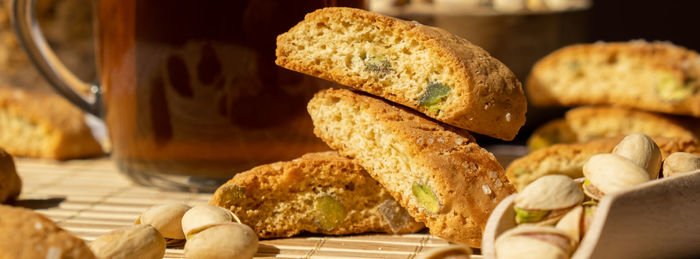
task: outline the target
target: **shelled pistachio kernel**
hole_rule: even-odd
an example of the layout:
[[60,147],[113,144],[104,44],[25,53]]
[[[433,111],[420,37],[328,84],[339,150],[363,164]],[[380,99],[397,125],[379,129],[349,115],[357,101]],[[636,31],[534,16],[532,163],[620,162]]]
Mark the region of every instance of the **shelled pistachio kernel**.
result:
[[249,226],[232,222],[209,225],[188,240],[184,248],[184,254],[186,258],[196,259],[197,258],[223,258],[244,259],[253,258],[258,249],[259,242],[256,234]]
[[568,258],[575,248],[575,242],[570,238],[568,234],[553,227],[547,226],[521,225],[502,233],[495,241],[496,258],[528,258],[555,259]]
[[191,237],[191,236],[200,231],[208,225],[220,223],[232,222],[234,219],[233,213],[227,209],[210,205],[198,205],[193,207],[184,214],[181,222],[183,231],[188,241]]
[[662,173],[664,177],[670,177],[678,174],[692,171],[700,169],[700,157],[694,155],[689,153],[683,152],[676,152],[671,154],[667,157],[663,163],[663,168]]
[[420,95],[418,101],[418,105],[422,107],[427,107],[429,113],[437,113],[440,109],[442,103],[446,100],[450,93],[451,89],[450,87],[442,83],[438,82],[429,82],[427,87],[425,91]]
[[594,199],[599,200],[606,194],[617,191],[646,182],[650,180],[648,172],[632,161],[622,156],[615,154],[598,154],[591,157],[583,166],[583,173],[585,177],[583,188],[585,194]]
[[151,207],[143,212],[135,222],[135,224],[148,224],[156,228],[165,238],[178,240],[185,239],[185,236],[182,227],[181,222],[184,215],[191,207],[185,204],[164,204]]
[[414,182],[412,186],[412,192],[418,203],[425,209],[429,212],[433,213],[437,213],[440,209],[440,205],[438,200],[431,188],[426,185],[421,184]]
[[557,217],[549,217],[553,219],[563,216],[563,212],[573,207],[582,202],[584,195],[576,182],[567,176],[563,175],[545,175],[534,181],[528,185],[515,197],[514,204],[514,209],[516,213],[516,223],[533,223],[541,221],[551,214]]
[[687,78],[682,82],[673,75],[668,73],[661,76],[656,85],[657,94],[661,100],[669,102],[676,102],[684,100],[689,97],[696,93],[698,89],[698,85],[696,83],[696,79],[691,77]]
[[391,64],[384,55],[378,54],[366,54],[363,60],[365,66],[365,70],[375,73],[381,76],[384,76],[394,71]]
[[631,134],[624,137],[615,147],[612,152],[613,153],[627,158],[634,162],[648,172],[650,179],[657,179],[661,168],[662,160],[661,151],[653,140],[645,134]]
[[347,213],[345,208],[341,201],[328,194],[323,194],[315,199],[313,204],[314,210],[315,220],[320,227],[325,230],[332,230],[339,226],[345,219]]
[[130,226],[112,231],[99,237],[88,244],[90,248],[97,258],[124,259],[138,258],[151,259],[159,259],[163,257],[166,249],[166,245],[164,237],[151,225],[140,224]]

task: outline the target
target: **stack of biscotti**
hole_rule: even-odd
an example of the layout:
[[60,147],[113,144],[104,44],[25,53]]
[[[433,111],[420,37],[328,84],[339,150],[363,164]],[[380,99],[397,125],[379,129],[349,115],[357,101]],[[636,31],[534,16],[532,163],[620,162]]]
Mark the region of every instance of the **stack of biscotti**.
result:
[[[583,44],[566,47],[554,52],[536,63],[526,82],[527,95],[533,106],[579,106],[568,111],[563,119],[554,120],[538,128],[529,138],[528,146],[533,153],[508,167],[509,177],[519,188],[547,172],[567,174],[573,177],[580,176],[583,162],[592,154],[609,152],[610,140],[604,139],[639,133],[655,137],[664,137],[664,141],[695,150],[700,134],[700,80],[700,57],[696,52],[664,42],[648,42],[639,40],[627,42]],[[568,161],[564,171],[552,171],[541,168],[555,168],[556,161]]]
[[314,124],[314,132],[333,149],[363,167],[416,220],[425,224],[433,234],[453,242],[480,248],[481,236],[488,216],[498,202],[514,191],[494,155],[479,146],[467,130],[506,140],[512,140],[525,121],[526,103],[521,84],[509,69],[478,46],[440,29],[351,8],[324,8],[308,14],[304,20],[277,38],[277,64],[286,68],[336,82],[360,91],[330,89],[319,91],[307,106]]

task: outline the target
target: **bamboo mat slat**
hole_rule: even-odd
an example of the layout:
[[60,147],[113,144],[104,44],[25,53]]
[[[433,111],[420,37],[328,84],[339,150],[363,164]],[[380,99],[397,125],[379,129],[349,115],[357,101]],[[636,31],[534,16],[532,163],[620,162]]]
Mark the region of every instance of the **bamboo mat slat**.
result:
[[[168,203],[183,203],[191,205],[206,204],[212,194],[206,194],[162,191],[136,185],[119,173],[108,158],[62,162],[20,158],[16,160],[17,170],[23,181],[23,190],[17,205],[31,208],[55,221],[61,227],[88,241],[115,229],[132,224],[141,212],[153,205]],[[280,239],[262,240],[255,258],[414,258],[421,252],[431,248],[448,245],[448,241],[423,233],[396,235],[374,234],[346,236],[308,236]],[[183,258],[182,248],[168,248],[164,258]]]

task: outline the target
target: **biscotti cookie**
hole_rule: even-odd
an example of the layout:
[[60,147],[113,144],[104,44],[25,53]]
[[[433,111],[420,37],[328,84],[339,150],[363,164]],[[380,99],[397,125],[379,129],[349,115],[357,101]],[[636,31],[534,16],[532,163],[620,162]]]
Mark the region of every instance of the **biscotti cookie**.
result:
[[347,90],[329,89],[317,93],[307,106],[314,124],[314,132],[332,148],[349,157],[366,169],[416,220],[424,223],[430,229],[430,233],[456,243],[466,244],[473,247],[479,247],[482,233],[488,216],[499,201],[514,192],[514,188],[508,181],[493,154],[478,146],[471,135],[465,131],[439,124],[407,109],[394,106],[380,99]]
[[6,149],[6,151],[15,156],[22,156],[61,159],[92,157],[104,154],[102,148],[93,136],[85,121],[84,114],[58,95],[40,92],[22,90],[5,87],[0,87],[0,122],[3,126],[0,130],[0,146]]
[[5,203],[14,201],[19,195],[21,191],[22,183],[16,171],[14,161],[11,155],[1,148],[0,149],[0,203]]
[[700,58],[696,52],[664,42],[631,41],[627,42],[583,44],[570,46],[556,51],[537,62],[527,80],[526,85],[529,99],[534,106],[609,104],[631,107],[651,111],[700,117],[700,79]]
[[525,121],[526,102],[520,82],[508,68],[481,48],[444,30],[352,8],[325,8],[306,15],[304,20],[277,38],[277,64],[289,69],[336,82],[379,96],[419,111],[433,118],[454,126],[505,140],[512,140]]
[[536,130],[528,140],[528,147],[533,150],[555,144],[583,142],[601,138],[620,136],[637,133],[653,136],[689,138],[696,138],[700,128],[700,119],[692,117],[663,114],[621,107],[601,106],[585,106],[572,109],[567,112],[564,120],[556,120],[546,124]]
[[90,250],[83,240],[60,228],[54,222],[40,214],[28,209],[22,208],[0,205],[0,258],[24,259],[47,258],[66,258],[83,259],[96,258]]
[[259,166],[248,171],[238,174],[216,191],[209,204],[229,209],[237,215],[243,223],[250,226],[261,238],[288,237],[298,234],[303,231],[333,235],[339,235],[369,232],[400,233],[412,233],[424,228],[423,224],[415,221],[364,169],[349,159],[341,156],[335,152],[330,151],[318,153],[310,153],[292,161],[280,162]]
[[[618,137],[599,139],[583,143],[563,144],[558,144],[537,150],[524,157],[513,161],[506,170],[506,174],[510,181],[514,183],[517,189],[521,190],[530,183],[542,176],[552,174],[562,174],[574,178],[583,177],[582,168],[584,163],[593,155],[604,153],[611,153],[614,147],[622,140],[623,136]],[[700,155],[700,142],[692,138],[681,138],[651,137],[658,146],[664,159],[670,154],[676,152],[685,152]]]

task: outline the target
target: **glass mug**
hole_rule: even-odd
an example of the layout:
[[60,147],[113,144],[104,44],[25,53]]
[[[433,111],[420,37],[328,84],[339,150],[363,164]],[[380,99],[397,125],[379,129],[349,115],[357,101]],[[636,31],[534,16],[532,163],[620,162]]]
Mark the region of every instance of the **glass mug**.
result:
[[[304,153],[328,149],[313,134],[311,121],[306,112],[306,103],[317,90],[329,86],[327,82],[280,68],[274,64],[276,37],[303,19],[305,14],[326,6],[346,6],[365,8],[365,0],[217,0],[203,1],[181,0],[93,0],[95,37],[99,84],[88,84],[77,78],[62,65],[43,38],[33,14],[34,0],[13,0],[12,14],[18,36],[34,64],[56,90],[78,107],[103,119],[106,123],[112,147],[111,156],[119,169],[137,183],[173,190],[212,191],[236,173],[263,163],[294,159]],[[89,89],[92,95],[85,99],[72,89]]]

